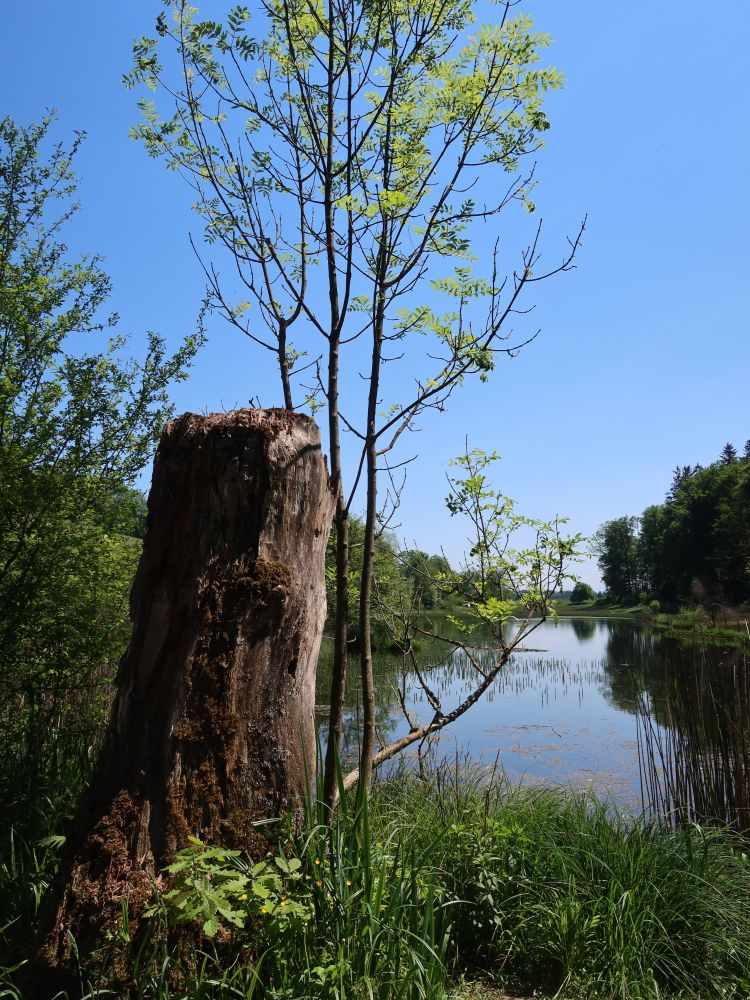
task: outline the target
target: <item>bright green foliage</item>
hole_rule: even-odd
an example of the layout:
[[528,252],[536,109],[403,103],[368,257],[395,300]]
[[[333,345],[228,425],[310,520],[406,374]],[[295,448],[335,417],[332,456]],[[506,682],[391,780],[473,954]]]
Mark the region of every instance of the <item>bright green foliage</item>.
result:
[[[447,972],[444,960],[449,938],[447,923],[435,906],[436,880],[397,834],[376,840],[371,837],[367,801],[345,795],[331,825],[325,824],[315,803],[307,802],[305,822],[275,855],[255,864],[237,851],[205,846],[194,839],[166,870],[168,888],[156,898],[149,912],[153,920],[148,946],[140,950],[136,975],[140,997],[166,1000],[169,979],[181,981],[185,1000],[227,995],[281,1000],[440,1000],[444,997]],[[168,926],[176,923],[202,931],[208,939],[177,956],[169,947]]]
[[[531,179],[517,176],[522,159],[538,150],[549,124],[541,105],[545,90],[561,87],[561,74],[540,64],[550,36],[534,30],[530,18],[501,2],[482,24],[473,0],[407,3],[402,0],[314,2],[310,0],[267,0],[251,13],[244,7],[230,8],[223,22],[205,18],[184,0],[164,0],[155,35],[134,42],[134,68],[124,81],[155,93],[138,102],[143,119],[131,132],[151,154],[191,180],[209,243],[222,245],[233,255],[251,301],[232,301],[209,272],[215,305],[234,326],[277,355],[282,375],[312,350],[308,340],[292,349],[286,335],[294,323],[327,337],[351,312],[367,314],[348,325],[353,336],[377,313],[385,317],[387,340],[419,334],[433,341],[433,376],[415,378],[415,399],[434,400],[472,371],[484,378],[495,363],[493,346],[507,307],[531,277],[532,253],[514,273],[513,288],[503,303],[492,255],[485,255],[480,274],[471,248],[473,224],[486,221],[514,200],[533,210]],[[342,318],[331,316],[310,288],[321,281],[329,247],[326,227],[333,234]],[[487,320],[473,330],[462,311],[471,300],[482,300]],[[416,415],[404,400],[382,422],[394,427]],[[447,311],[440,313],[422,299],[421,285],[447,297]],[[472,197],[466,194],[485,173],[493,187]]]
[[356,797],[343,794],[337,812],[330,825],[323,822],[322,799],[308,805],[303,863],[314,888],[316,946],[316,966],[311,971],[319,990],[292,994],[331,998],[375,998],[379,1000],[442,1000],[447,973],[444,962],[448,941],[447,922],[436,908],[436,878],[397,830],[381,838],[373,837],[370,827],[369,803],[361,788]]
[[419,780],[406,769],[380,785],[372,801],[374,836],[381,839],[395,830],[408,839],[426,867],[441,874],[438,900],[451,915],[451,952],[459,964],[516,989],[522,994],[609,1000],[702,1000],[745,997],[750,986],[750,865],[741,845],[727,832],[691,826],[681,831],[651,825],[643,818],[624,818],[592,796],[545,788],[511,788],[500,774],[489,781],[485,770],[464,768],[457,775],[450,763],[428,773],[430,781]]
[[582,581],[578,581],[575,585],[571,593],[571,603],[575,605],[588,603],[595,599],[595,593],[592,587],[588,584]]
[[[277,854],[256,865],[235,852],[194,843],[169,868],[174,881],[153,907],[153,932],[139,953],[136,995],[144,1000],[188,1000],[240,996],[257,1000],[442,1000],[452,975],[485,975],[513,994],[556,997],[568,1000],[742,1000],[750,987],[750,865],[741,843],[724,831],[692,825],[680,831],[621,816],[591,796],[551,789],[510,787],[501,774],[446,764],[417,776],[406,768],[375,786],[370,801],[344,794],[333,824],[325,825],[316,803],[307,804],[305,822]],[[164,918],[214,934],[178,950],[169,948]],[[282,897],[300,909],[294,923],[279,925]],[[277,906],[273,913],[263,913],[265,891]]]
[[[559,518],[546,522],[518,514],[513,501],[493,488],[487,477],[487,468],[499,458],[474,449],[451,463],[462,472],[449,477],[450,491],[446,504],[451,515],[463,517],[470,525],[470,560],[466,572],[456,579],[456,586],[463,592],[470,614],[469,620],[450,619],[465,630],[470,630],[478,620],[492,628],[493,634],[502,646],[504,627],[510,620],[555,617],[553,596],[571,576],[571,564],[580,558],[581,535],[567,536],[560,532],[568,520]],[[514,547],[517,538],[523,547]]]
[[165,869],[170,877],[170,887],[146,913],[153,917],[165,912],[168,921],[179,923],[197,923],[207,937],[214,937],[221,927],[230,924],[238,928],[249,928],[259,921],[261,940],[276,941],[299,932],[312,915],[311,896],[308,887],[297,885],[302,881],[301,861],[280,855],[271,863],[263,861],[253,864],[247,861],[240,852],[217,847],[208,847],[196,838],[190,837],[190,846],[178,852],[174,862]]
[[66,223],[74,211],[75,180],[71,165],[80,137],[67,149],[60,145],[48,147],[49,119],[24,130],[7,118],[0,122],[0,732],[0,792],[3,802],[2,824],[15,825],[19,845],[32,832],[43,836],[34,811],[49,795],[64,817],[88,770],[88,749],[98,734],[108,705],[115,666],[128,638],[127,596],[141,545],[132,535],[143,534],[143,500],[130,486],[148,458],[169,412],[167,385],[182,377],[199,341],[192,337],[170,358],[161,339],[150,333],[145,359],[140,363],[125,357],[123,337],[106,338],[117,317],[101,315],[111,286],[96,257],[73,258],[62,240]]

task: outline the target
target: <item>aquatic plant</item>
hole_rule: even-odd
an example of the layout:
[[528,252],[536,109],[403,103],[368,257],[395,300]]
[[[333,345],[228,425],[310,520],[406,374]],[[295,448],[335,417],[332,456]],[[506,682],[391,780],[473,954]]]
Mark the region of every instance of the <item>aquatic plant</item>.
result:
[[696,821],[728,824],[740,831],[750,831],[750,663],[745,653],[704,646],[682,651],[683,662],[665,662],[664,704],[658,720],[653,704],[644,696],[639,696],[639,745],[645,805],[656,815],[665,816],[680,824]]

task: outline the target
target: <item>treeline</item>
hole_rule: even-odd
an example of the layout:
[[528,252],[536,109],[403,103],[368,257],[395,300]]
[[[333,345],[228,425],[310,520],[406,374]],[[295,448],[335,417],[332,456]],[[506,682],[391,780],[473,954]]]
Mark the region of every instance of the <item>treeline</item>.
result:
[[749,439],[740,455],[731,443],[726,444],[718,460],[707,466],[679,466],[674,470],[672,483],[663,503],[647,507],[639,517],[625,516],[606,522],[595,535],[595,550],[608,597],[624,601],[654,599],[669,608],[691,600],[710,608],[725,604],[735,605],[750,600],[750,443]]

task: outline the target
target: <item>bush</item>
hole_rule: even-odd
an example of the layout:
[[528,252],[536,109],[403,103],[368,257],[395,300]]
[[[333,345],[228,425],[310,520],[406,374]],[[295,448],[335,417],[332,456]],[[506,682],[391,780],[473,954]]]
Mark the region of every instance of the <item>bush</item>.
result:
[[[267,858],[254,863],[239,852],[192,841],[165,871],[164,886],[146,913],[150,920],[149,943],[135,952],[138,1000],[174,997],[193,1000],[235,996],[282,1000],[438,1000],[445,996],[447,935],[437,910],[435,877],[396,830],[379,839],[371,838],[367,803],[358,797],[343,800],[332,825],[323,824],[311,805],[303,829],[292,832]],[[123,955],[128,956],[132,942],[123,939]],[[179,993],[168,992],[169,986],[179,984]],[[107,989],[106,977],[94,989]]]
[[[24,129],[7,118],[0,120],[0,412],[0,833],[0,936],[21,938],[30,933],[41,884],[50,877],[49,837],[58,835],[89,773],[91,749],[97,743],[111,700],[111,682],[129,634],[128,595],[141,544],[131,535],[143,533],[143,499],[131,488],[135,477],[150,456],[169,412],[168,383],[183,377],[201,338],[191,338],[170,358],[160,337],[149,333],[147,354],[140,363],[125,355],[125,338],[112,335],[118,318],[104,314],[111,284],[97,257],[75,257],[62,240],[66,224],[76,211],[74,174],[71,165],[81,137],[68,148],[50,143],[51,118]],[[27,901],[20,909],[12,901],[20,896]]]

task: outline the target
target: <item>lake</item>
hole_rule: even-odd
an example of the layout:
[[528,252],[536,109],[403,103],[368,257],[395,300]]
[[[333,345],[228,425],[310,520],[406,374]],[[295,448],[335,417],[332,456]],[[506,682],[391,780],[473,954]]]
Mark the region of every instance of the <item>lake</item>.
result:
[[[747,660],[736,650],[687,648],[628,619],[567,618],[541,624],[523,641],[526,651],[514,653],[490,689],[467,713],[433,739],[431,751],[437,760],[458,754],[491,766],[496,759],[510,779],[590,788],[627,810],[640,810],[645,800],[662,799],[670,809],[676,806],[660,787],[664,773],[671,774],[681,764],[668,756],[677,751],[685,755],[685,732],[689,729],[694,751],[715,756],[716,720],[699,730],[693,724],[696,718],[706,719],[706,702],[714,711],[721,698],[736,711],[737,693],[730,687],[723,695],[715,689],[717,677],[728,672],[736,679],[739,663],[747,690]],[[428,722],[434,713],[414,672],[405,669],[401,656],[378,656],[375,665],[378,694],[377,729],[386,743],[409,731],[398,696],[418,723]],[[418,663],[428,684],[439,698],[444,712],[457,705],[474,685],[476,673],[464,653],[439,644],[420,650]],[[344,758],[355,760],[358,740],[358,678],[352,675],[348,686]],[[324,705],[319,720],[324,735],[330,649],[324,646],[319,673],[318,701]],[[744,717],[739,722],[742,747],[750,778],[750,754]],[[489,665],[496,655],[490,649],[474,653],[481,665]],[[353,657],[351,674],[355,675],[358,665]],[[704,762],[698,762],[701,775],[705,772]],[[743,766],[727,761],[729,769]],[[471,641],[481,647],[481,637]]]

